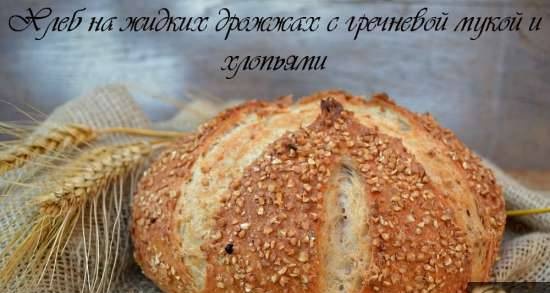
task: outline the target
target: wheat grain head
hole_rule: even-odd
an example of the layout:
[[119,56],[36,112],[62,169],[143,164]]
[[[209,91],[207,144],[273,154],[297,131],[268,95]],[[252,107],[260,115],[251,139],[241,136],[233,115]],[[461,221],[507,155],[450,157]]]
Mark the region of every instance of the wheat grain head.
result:
[[[54,177],[63,179],[52,187],[52,191],[36,197],[32,202],[38,206],[35,220],[20,233],[20,237],[12,241],[0,255],[7,259],[0,270],[0,283],[11,288],[38,285],[46,273],[53,275],[57,261],[71,237],[76,225],[80,223],[89,230],[99,230],[97,225],[110,226],[111,233],[96,233],[95,237],[105,237],[100,241],[90,241],[97,247],[86,250],[84,258],[91,268],[86,265],[86,284],[81,284],[90,292],[100,292],[109,287],[114,271],[113,263],[117,262],[118,241],[107,248],[105,243],[111,243],[120,233],[114,231],[120,228],[120,224],[101,223],[107,219],[87,211],[90,207],[97,208],[99,201],[109,200],[110,193],[119,200],[123,193],[123,184],[126,178],[132,177],[149,156],[154,148],[162,145],[141,142],[129,144],[101,147],[84,152],[67,165]],[[90,252],[106,249],[110,251],[102,254],[104,259],[93,259],[101,257]],[[103,209],[109,209],[110,204],[103,204]],[[115,212],[120,213],[120,202]]]
[[84,201],[88,200],[90,196],[101,190],[113,180],[122,176],[130,169],[134,168],[141,163],[150,153],[153,147],[148,143],[134,143],[134,144],[100,147],[82,155],[78,158],[66,168],[66,175],[61,183],[56,189],[49,193],[37,197],[35,201],[40,205],[42,212],[53,215],[73,206],[79,206]]
[[97,132],[93,129],[86,126],[75,124],[70,124],[64,126],[50,129],[46,134],[38,136],[27,142],[22,143],[9,148],[6,152],[0,153],[0,175],[23,165],[27,162],[40,156],[52,152],[65,150],[72,146],[76,147],[92,141],[97,138]]

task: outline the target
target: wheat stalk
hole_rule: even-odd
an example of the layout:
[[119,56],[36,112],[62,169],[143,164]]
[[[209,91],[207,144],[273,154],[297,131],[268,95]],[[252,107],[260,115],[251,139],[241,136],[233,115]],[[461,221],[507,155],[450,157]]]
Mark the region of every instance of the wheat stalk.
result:
[[[118,188],[112,188],[118,191],[120,197],[123,183],[129,174],[134,174],[149,156],[154,149],[164,146],[165,141],[149,143],[144,142],[110,146],[100,147],[84,152],[65,166],[61,172],[53,177],[63,179],[51,191],[36,197],[32,202],[39,207],[34,221],[20,232],[18,237],[11,242],[0,255],[6,258],[0,271],[0,284],[8,285],[10,280],[13,287],[14,281],[19,286],[30,286],[38,284],[43,277],[47,269],[55,270],[57,258],[66,246],[80,217],[84,226],[84,217],[90,218],[86,209],[88,203],[95,205],[101,196],[104,201],[110,188],[118,183]],[[114,272],[87,274],[89,279],[94,279],[89,286],[89,291],[99,290],[104,286],[108,286],[103,279]],[[110,263],[114,260],[103,260],[103,264]],[[111,254],[107,252],[106,257],[113,258]],[[24,263],[27,267],[22,270]],[[88,252],[85,257],[88,261]],[[100,261],[95,261],[96,266]]]
[[550,213],[550,207],[546,207],[547,208],[524,209],[526,210],[508,210],[506,213],[508,217],[521,216],[534,215],[539,214]]

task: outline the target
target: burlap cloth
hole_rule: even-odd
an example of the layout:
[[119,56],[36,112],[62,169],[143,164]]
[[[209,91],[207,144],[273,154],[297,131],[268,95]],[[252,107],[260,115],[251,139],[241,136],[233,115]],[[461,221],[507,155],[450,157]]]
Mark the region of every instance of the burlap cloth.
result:
[[[494,267],[494,273],[496,281],[550,281],[550,214],[533,216],[519,217],[507,228],[500,259]],[[128,90],[122,86],[109,86],[98,89],[89,95],[69,102],[55,110],[49,117],[36,131],[40,132],[52,126],[74,122],[81,123],[96,127],[112,127],[116,126],[135,127],[152,127],[147,117],[132,98]],[[34,292],[78,292],[82,291],[85,242],[81,232],[73,233],[73,238],[65,252],[59,257],[55,274],[42,282]],[[117,264],[119,276],[110,288],[110,292],[160,292],[154,285],[141,274],[140,269],[132,262],[128,226],[130,193],[123,200],[121,231],[121,260]],[[534,191],[526,188],[508,176],[492,163],[486,161],[487,165],[494,171],[498,181],[503,188],[506,201],[507,209],[524,209],[550,206],[550,194]],[[27,190],[18,196],[0,197],[0,234],[5,241],[0,241],[0,249],[4,247],[9,236],[16,232],[18,227],[27,221],[34,210],[26,203],[35,192]],[[155,125],[153,127],[186,131],[193,129],[225,106],[213,101],[194,99],[172,119]],[[116,137],[102,143],[118,143],[123,138]],[[107,291],[107,288],[101,288],[97,291]],[[100,226],[100,234],[105,227]],[[20,172],[29,172],[25,168]],[[0,191],[3,184],[0,180]],[[521,229],[513,228],[520,225]]]

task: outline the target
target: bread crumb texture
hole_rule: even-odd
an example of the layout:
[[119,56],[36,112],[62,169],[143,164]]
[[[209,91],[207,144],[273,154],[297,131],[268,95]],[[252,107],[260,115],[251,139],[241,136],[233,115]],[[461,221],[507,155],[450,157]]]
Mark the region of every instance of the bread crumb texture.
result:
[[272,102],[251,101],[225,111],[201,127],[195,135],[177,142],[157,160],[143,176],[133,202],[133,221],[132,234],[135,258],[145,274],[165,292],[396,292],[465,292],[468,282],[489,280],[491,267],[497,256],[505,221],[503,198],[491,172],[481,165],[481,161],[448,130],[443,128],[429,115],[418,115],[398,106],[383,93],[368,100],[335,90],[317,93],[293,103],[288,96]]

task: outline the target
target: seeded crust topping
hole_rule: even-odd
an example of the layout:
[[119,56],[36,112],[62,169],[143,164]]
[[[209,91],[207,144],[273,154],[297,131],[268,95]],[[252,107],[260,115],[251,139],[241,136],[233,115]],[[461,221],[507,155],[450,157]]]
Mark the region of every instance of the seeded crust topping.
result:
[[[490,257],[494,259],[498,255],[500,244],[494,239],[500,239],[503,233],[506,221],[505,211],[505,204],[501,188],[496,184],[496,180],[492,172],[483,166],[479,157],[474,154],[463,144],[458,139],[450,130],[440,127],[430,114],[426,114],[421,117],[421,121],[426,131],[443,143],[448,147],[447,155],[463,170],[468,181],[468,185],[471,191],[476,195],[474,198],[476,202],[478,214],[480,215],[482,224],[485,227],[486,233],[483,238],[494,248]],[[487,270],[490,271],[490,267],[493,263],[487,263]]]
[[[366,195],[372,203],[369,230],[374,256],[364,280],[364,286],[375,292],[428,292],[444,288],[450,292],[461,290],[463,282],[446,282],[457,273],[464,273],[469,261],[468,249],[464,239],[464,232],[454,225],[453,212],[447,207],[445,198],[434,189],[422,168],[398,141],[357,123],[351,112],[343,111],[341,104],[329,99],[321,102],[322,113],[318,120],[310,126],[285,135],[277,141],[254,163],[245,170],[242,178],[233,182],[230,192],[223,199],[223,207],[218,215],[217,229],[206,253],[210,259],[206,292],[318,292],[317,281],[321,253],[316,242],[322,223],[319,217],[323,208],[323,194],[334,169],[344,155],[353,158],[367,186]],[[229,243],[234,249],[230,255],[225,248]]]
[[[372,107],[370,103],[341,92],[326,92],[306,98],[294,105],[316,104],[320,113],[312,123],[287,132],[263,149],[251,164],[242,168],[221,196],[213,220],[211,229],[200,248],[206,263],[204,285],[198,288],[188,265],[184,260],[186,241],[179,231],[177,206],[181,196],[180,187],[190,181],[195,163],[219,137],[231,130],[246,113],[254,113],[260,117],[269,117],[278,113],[289,115],[291,101],[287,98],[272,103],[250,102],[222,113],[201,128],[197,134],[184,139],[162,155],[144,175],[133,203],[133,224],[132,233],[136,261],[164,292],[324,292],[323,267],[326,263],[325,244],[326,210],[333,208],[325,202],[325,196],[336,188],[338,171],[344,160],[360,178],[368,207],[367,233],[369,256],[365,267],[354,268],[363,272],[357,292],[464,292],[473,271],[472,260],[479,257],[486,259],[479,278],[486,279],[497,254],[505,220],[503,198],[492,173],[481,165],[481,161],[448,130],[442,128],[429,116],[419,116],[400,108],[383,95],[374,103],[388,105],[409,118],[419,128],[445,147],[446,154],[461,172],[459,180],[467,180],[475,201],[479,217],[487,234],[480,243],[469,240],[463,215],[457,215],[456,204],[442,184],[435,184],[414,155],[404,145],[400,139],[385,134],[375,124],[361,123],[357,113],[346,110],[346,105]],[[474,251],[487,251],[485,256],[474,255]]]
[[[144,173],[133,202],[132,212],[133,224],[131,233],[134,246],[134,258],[146,275],[154,275],[156,283],[165,292],[180,292],[184,290],[192,292],[197,292],[188,269],[178,255],[183,255],[182,246],[182,241],[177,234],[178,228],[176,224],[176,205],[182,193],[176,187],[182,179],[189,178],[191,174],[190,170],[199,156],[206,151],[208,143],[227,129],[218,126],[231,118],[236,112],[261,111],[267,104],[262,102],[252,101],[248,103],[223,112],[210,121],[200,126],[199,130],[196,135],[187,136],[175,143],[174,147],[160,155],[159,159]],[[280,106],[284,106],[284,101],[280,101]]]
[[189,169],[197,157],[197,150],[201,140],[201,136],[194,136],[179,142],[179,149],[164,153],[145,173],[139,185],[139,190],[148,190],[133,199],[133,219],[132,234],[134,245],[134,257],[146,274],[156,274],[157,285],[163,289],[174,288],[185,289],[191,283],[188,271],[184,264],[173,258],[173,255],[164,253],[168,247],[172,251],[174,246],[178,248],[180,240],[173,237],[170,211],[174,211],[180,193],[175,189],[171,188],[179,178],[187,176]]
[[492,233],[501,233],[505,223],[505,215],[499,212],[504,208],[504,202],[501,189],[496,183],[496,179],[490,170],[482,166],[481,161],[478,157],[462,144],[450,130],[443,128],[437,124],[431,115],[427,114],[422,117],[422,121],[425,128],[431,135],[445,144],[449,149],[447,155],[467,173],[468,183],[471,189],[477,196],[476,198],[479,202],[479,210],[485,227]]

